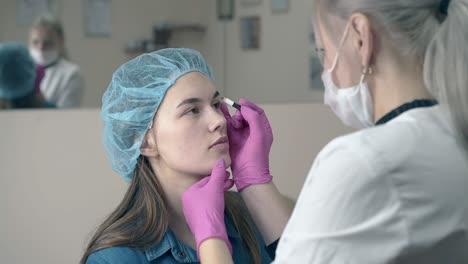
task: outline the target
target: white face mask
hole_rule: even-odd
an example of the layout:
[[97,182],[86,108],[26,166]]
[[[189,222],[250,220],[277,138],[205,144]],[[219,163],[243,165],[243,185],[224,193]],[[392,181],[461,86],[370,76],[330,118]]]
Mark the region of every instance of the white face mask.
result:
[[54,62],[58,59],[59,55],[59,54],[58,50],[52,49],[53,50],[48,50],[43,52],[39,50],[31,48],[30,51],[31,56],[37,65],[38,64],[44,66],[46,66]]
[[367,83],[364,83],[365,73],[362,74],[360,82],[358,85],[346,88],[338,88],[333,81],[332,77],[332,73],[337,64],[340,52],[349,29],[349,23],[348,23],[341,41],[336,55],[332,67],[324,72],[322,76],[322,80],[325,86],[324,103],[329,106],[345,125],[358,129],[370,127],[374,125],[373,120],[373,104]]

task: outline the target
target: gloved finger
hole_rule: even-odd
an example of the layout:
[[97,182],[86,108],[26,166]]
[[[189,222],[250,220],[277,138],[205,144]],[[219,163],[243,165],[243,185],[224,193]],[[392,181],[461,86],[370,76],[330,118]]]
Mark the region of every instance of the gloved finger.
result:
[[[250,126],[251,123],[260,123],[253,120],[254,116],[259,116],[264,113],[263,109],[262,109],[246,99],[242,98],[239,102],[240,104],[242,101],[243,107],[238,111],[237,111],[233,117],[233,119],[236,119],[240,121],[245,125],[243,126]],[[250,116],[250,120],[246,120],[248,119],[243,115],[248,112],[249,114],[250,112],[249,118]]]
[[[241,98],[239,101],[239,103],[241,106],[248,107],[252,109],[258,113],[260,114],[264,112],[264,110],[260,107],[254,103],[245,98]],[[242,110],[242,107],[241,108]]]
[[225,180],[229,179],[230,175],[230,172],[228,171],[224,171],[226,172],[225,176],[226,174],[225,179]]
[[231,127],[236,128],[236,129],[240,128],[242,124],[236,119],[232,117],[226,105],[227,104],[221,104],[220,108],[223,113],[224,116],[227,121],[228,126]]
[[238,121],[238,120],[234,118],[232,119],[231,120],[231,126],[236,129],[238,129],[242,127],[242,122]]
[[227,179],[224,183],[224,192],[225,192],[232,188],[234,184],[234,181],[231,179]]
[[228,129],[228,136],[229,140],[230,150],[231,155],[235,155],[235,153],[233,153],[235,145],[236,146],[237,146],[242,143],[242,131],[238,131],[238,129],[232,128],[233,129]]
[[216,164],[212,170],[212,171],[209,182],[207,183],[208,185],[217,187],[218,186],[224,186],[224,182],[228,177],[229,179],[229,173],[226,172],[226,167],[224,159],[220,159]]
[[244,121],[244,119],[242,115],[240,110],[237,110],[234,115],[233,118],[234,119],[236,119],[238,121]]
[[237,121],[235,129],[236,128],[238,129],[243,127],[248,126],[248,124],[245,120],[240,110],[237,110],[233,116],[232,119]]
[[237,129],[241,128],[243,125],[244,118],[242,116],[241,112],[238,110],[237,109],[234,115],[233,114],[232,121],[233,127],[235,127]]
[[272,133],[271,125],[270,124],[267,117],[266,116],[265,112],[259,113],[249,107],[245,106],[240,109],[242,110],[241,111],[242,115],[248,124],[248,126],[252,128],[255,131],[259,131],[264,130],[268,132],[268,133]]
[[242,107],[240,111],[243,118],[247,125],[251,127],[255,125],[260,123],[260,117],[259,113],[252,109],[248,107]]
[[232,118],[230,113],[226,105],[227,104],[222,103],[220,107],[221,110],[225,118],[229,123]]

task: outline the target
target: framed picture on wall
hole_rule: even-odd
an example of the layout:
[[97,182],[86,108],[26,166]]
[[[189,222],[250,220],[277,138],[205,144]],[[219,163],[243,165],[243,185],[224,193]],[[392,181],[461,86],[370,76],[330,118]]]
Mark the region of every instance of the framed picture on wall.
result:
[[261,4],[262,0],[241,0],[241,4],[244,6],[255,6]]
[[234,0],[217,0],[217,5],[218,19],[221,20],[225,21],[228,20],[232,20],[234,15]]
[[34,21],[39,16],[47,14],[52,15],[58,17],[59,3],[55,0],[33,0],[35,1],[27,0],[16,0],[16,21],[18,25],[26,26],[30,26]]
[[85,32],[86,37],[110,37],[112,29],[111,16],[111,0],[82,0],[83,8],[84,12]]
[[271,9],[273,13],[285,13],[288,11],[289,7],[289,0],[271,0]]
[[240,19],[241,48],[247,50],[252,50],[259,49],[260,47],[260,17],[258,16],[252,16],[248,17],[244,17]]

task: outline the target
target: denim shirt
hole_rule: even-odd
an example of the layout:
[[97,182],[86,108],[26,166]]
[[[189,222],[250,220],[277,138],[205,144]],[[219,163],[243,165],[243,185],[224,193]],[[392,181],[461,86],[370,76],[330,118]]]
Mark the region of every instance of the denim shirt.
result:
[[[172,231],[168,229],[159,244],[147,250],[143,251],[136,249],[123,246],[113,247],[100,250],[92,253],[88,258],[86,262],[88,264],[128,263],[136,263],[145,264],[156,263],[163,264],[186,263],[200,263],[197,257],[197,252],[193,249],[181,241],[179,241]],[[229,219],[225,215],[225,222],[228,238],[231,243],[233,251],[233,259],[234,263],[243,264],[252,263],[249,252],[238,233]],[[255,227],[257,238],[260,245],[261,263],[268,263],[272,262],[261,235]]]

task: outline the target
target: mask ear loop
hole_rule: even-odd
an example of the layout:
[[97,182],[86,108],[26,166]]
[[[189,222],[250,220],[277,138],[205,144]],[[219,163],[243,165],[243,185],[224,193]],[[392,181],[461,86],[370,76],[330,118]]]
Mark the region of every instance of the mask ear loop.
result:
[[351,23],[352,22],[348,21],[347,25],[346,25],[344,33],[341,39],[339,44],[337,53],[335,56],[334,61],[331,68],[327,71],[330,73],[332,73],[337,64],[340,53],[345,41],[348,34],[349,28]]

